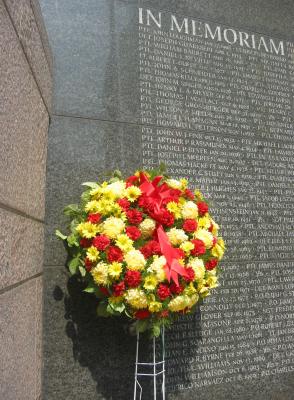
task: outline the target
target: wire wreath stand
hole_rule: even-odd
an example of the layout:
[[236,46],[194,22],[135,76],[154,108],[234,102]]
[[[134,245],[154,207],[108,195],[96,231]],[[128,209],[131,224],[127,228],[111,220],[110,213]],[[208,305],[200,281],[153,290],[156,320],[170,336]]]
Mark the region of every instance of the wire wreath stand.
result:
[[[165,332],[164,327],[162,327],[160,336],[161,342],[161,356],[159,361],[158,356],[156,348],[156,339],[157,338],[153,337],[152,342],[152,362],[140,362],[139,359],[140,337],[140,333],[137,333],[136,350],[135,372],[134,393],[133,400],[142,400],[143,388],[140,382],[140,377],[148,377],[152,378],[153,382],[153,400],[165,400]],[[157,383],[160,377],[161,379],[161,385]],[[158,388],[160,391],[158,398]],[[150,399],[149,395],[147,399]]]

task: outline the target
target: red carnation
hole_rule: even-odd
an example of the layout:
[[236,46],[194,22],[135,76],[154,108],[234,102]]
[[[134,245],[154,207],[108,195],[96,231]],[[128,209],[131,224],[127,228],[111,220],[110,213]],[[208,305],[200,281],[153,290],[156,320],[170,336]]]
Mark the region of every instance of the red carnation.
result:
[[116,297],[118,297],[122,295],[125,289],[125,284],[123,281],[117,284],[113,285],[113,295]]
[[141,236],[141,231],[135,226],[130,226],[126,227],[126,234],[128,235],[130,239],[135,240],[139,239]]
[[135,184],[138,180],[138,177],[134,175],[129,177],[126,180],[126,186],[128,187],[134,185],[134,182]]
[[184,280],[189,283],[190,282],[192,282],[193,281],[195,277],[195,273],[193,269],[194,268],[189,267],[187,269],[186,267],[186,272],[187,276],[184,277]]
[[185,192],[185,196],[190,199],[193,200],[195,196],[194,195],[192,191],[188,189],[186,189]]
[[208,227],[208,231],[212,232],[213,230],[213,225],[211,222],[209,229]]
[[81,238],[80,242],[80,246],[84,248],[87,248],[91,246],[92,242],[92,240],[91,239]]
[[131,224],[137,225],[142,222],[143,219],[142,214],[141,212],[135,209],[131,209],[126,212],[126,213],[128,220]]
[[183,229],[187,232],[195,232],[197,229],[197,225],[198,227],[197,221],[193,219],[186,219],[183,224]]
[[169,297],[171,294],[170,289],[168,288],[169,287],[163,284],[160,284],[158,288],[157,293],[158,296],[162,301]]
[[140,320],[148,318],[150,316],[150,312],[146,309],[142,310],[140,310],[136,311],[134,315],[136,319],[139,319]]
[[170,189],[170,195],[175,198],[180,197],[182,193],[181,190],[177,189]]
[[157,220],[157,221],[163,225],[168,226],[168,227],[173,225],[174,223],[174,216],[168,211],[164,209],[163,209],[155,216]]
[[146,259],[147,259],[153,255],[160,255],[161,253],[161,251],[159,243],[155,240],[151,240],[148,242],[143,246],[139,249]]
[[217,266],[218,262],[219,261],[215,258],[213,258],[211,259],[205,263],[205,268],[208,270],[212,270]]
[[89,271],[90,273],[91,268],[92,270],[92,266],[93,264],[92,263],[88,258],[87,256],[84,261],[85,267],[88,273]]
[[89,214],[87,220],[92,223],[95,224],[96,224],[100,221],[101,217],[102,216],[98,213],[94,213],[96,214]]
[[179,202],[179,198],[177,197],[170,196],[168,197],[164,199],[163,198],[162,204],[165,205],[169,203],[169,202],[173,202],[177,203]]
[[139,197],[138,202],[139,207],[143,208],[148,214],[150,214],[154,212],[155,205],[153,201],[145,195],[144,194]]
[[197,202],[198,210],[201,216],[202,215],[203,215],[208,212],[208,208],[209,209],[207,204],[204,202]]
[[94,246],[99,250],[103,251],[104,250],[108,247],[110,243],[110,239],[107,236],[103,235],[98,235],[100,236],[96,236],[93,240],[93,246]]
[[204,254],[206,251],[205,245],[202,240],[198,239],[194,239],[190,241],[194,244],[194,249],[191,250],[191,254],[194,256],[198,256]]
[[182,285],[178,284],[180,285],[176,285],[175,283],[172,283],[170,286],[170,290],[172,294],[178,294],[182,293],[184,289]]
[[213,242],[212,247],[214,247],[217,242],[217,238],[215,237],[213,237]]
[[123,198],[122,199],[118,199],[117,202],[121,208],[125,211],[127,211],[128,210],[130,206],[130,202],[127,199]]
[[110,246],[107,251],[107,258],[108,262],[112,262],[116,261],[121,262],[123,261],[123,254],[121,250],[121,249],[116,246]]
[[125,279],[124,280],[126,284],[130,287],[136,287],[140,284],[141,280],[141,273],[138,271],[136,271],[128,270],[125,275]]

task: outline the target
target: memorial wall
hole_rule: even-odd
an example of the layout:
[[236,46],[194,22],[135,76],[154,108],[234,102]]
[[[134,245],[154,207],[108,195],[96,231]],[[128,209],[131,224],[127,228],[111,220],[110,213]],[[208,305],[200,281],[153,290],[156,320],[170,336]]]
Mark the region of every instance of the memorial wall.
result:
[[65,250],[53,237],[54,228],[65,223],[60,214],[61,207],[78,199],[80,182],[93,179],[111,169],[119,168],[127,172],[140,167],[151,168],[163,161],[172,177],[188,177],[192,184],[202,190],[209,199],[213,215],[221,224],[228,249],[224,261],[220,287],[201,305],[196,317],[187,316],[177,323],[168,334],[166,346],[168,399],[224,399],[289,400],[294,398],[294,221],[293,182],[294,168],[293,113],[294,41],[290,35],[294,13],[294,7],[287,2],[263,1],[234,2],[142,1],[56,1],[54,7],[49,0],[41,0],[42,8],[55,58],[55,101],[49,140],[47,176],[47,245],[45,253],[46,288],[44,350],[44,399],[131,399],[135,343],[115,321],[89,321],[95,310],[95,301],[79,294],[76,281],[68,279],[64,265],[66,258]]

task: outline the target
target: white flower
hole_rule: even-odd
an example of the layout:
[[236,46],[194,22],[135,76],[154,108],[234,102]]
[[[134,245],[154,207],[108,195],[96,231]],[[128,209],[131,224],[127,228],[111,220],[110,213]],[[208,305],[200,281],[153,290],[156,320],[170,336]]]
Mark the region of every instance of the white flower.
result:
[[204,229],[199,229],[194,235],[195,238],[200,240],[204,243],[206,248],[211,248],[213,244],[213,237],[212,233]]
[[167,231],[167,235],[172,245],[177,246],[184,242],[188,239],[188,237],[182,229],[172,228],[168,233]]
[[142,270],[144,267],[146,263],[146,261],[143,255],[139,250],[134,249],[125,254],[124,259],[127,264],[128,269],[133,270]]
[[184,219],[195,219],[198,215],[198,209],[197,205],[193,202],[192,201],[188,201],[183,205],[182,210],[182,215]]

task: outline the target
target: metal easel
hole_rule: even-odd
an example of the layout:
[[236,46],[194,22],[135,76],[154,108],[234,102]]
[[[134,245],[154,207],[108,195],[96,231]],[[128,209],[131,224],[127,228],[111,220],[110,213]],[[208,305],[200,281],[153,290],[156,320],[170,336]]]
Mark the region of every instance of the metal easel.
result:
[[[138,362],[139,356],[140,334],[141,333],[137,333],[136,352],[135,372],[134,395],[133,400],[142,400],[143,388],[139,381],[139,377],[145,376],[153,378],[153,400],[165,400],[165,334],[164,327],[162,327],[161,332],[160,339],[161,337],[162,356],[160,361],[156,361],[158,357],[156,355],[156,340],[155,336],[152,340],[152,352],[153,358],[152,362]],[[160,397],[157,396],[157,388],[160,388],[157,384],[157,379],[160,375],[162,379]]]

